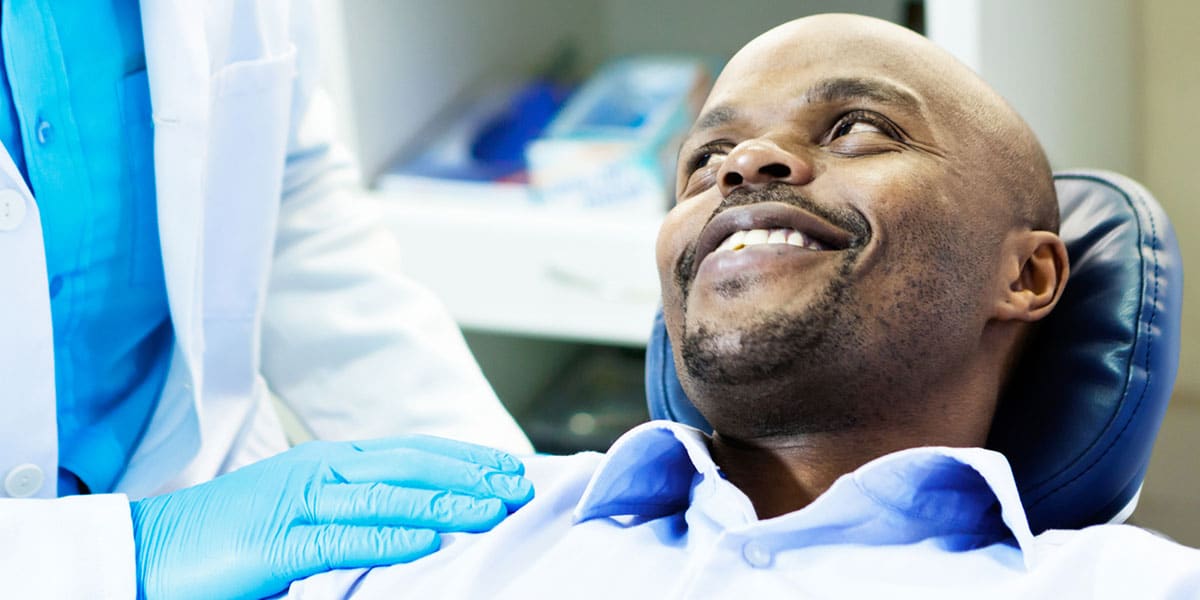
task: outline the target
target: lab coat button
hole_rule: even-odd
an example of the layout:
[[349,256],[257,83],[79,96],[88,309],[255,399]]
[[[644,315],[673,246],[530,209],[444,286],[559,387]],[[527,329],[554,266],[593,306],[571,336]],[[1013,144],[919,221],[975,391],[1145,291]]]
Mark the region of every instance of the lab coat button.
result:
[[16,498],[23,498],[31,496],[37,492],[42,486],[44,479],[42,470],[35,464],[23,464],[15,467],[6,475],[4,482],[4,490],[9,497]]
[[14,230],[20,226],[25,216],[26,210],[25,199],[21,193],[12,189],[0,190],[0,231],[9,231]]
[[743,547],[743,557],[748,564],[755,568],[765,568],[771,565],[773,557],[772,552],[762,544],[754,541],[749,541]]

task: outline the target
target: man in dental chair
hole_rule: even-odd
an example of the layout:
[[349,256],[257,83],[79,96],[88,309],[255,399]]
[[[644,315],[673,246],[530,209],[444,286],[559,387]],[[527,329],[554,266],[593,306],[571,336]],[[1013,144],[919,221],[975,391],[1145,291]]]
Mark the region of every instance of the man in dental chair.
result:
[[488,534],[448,534],[442,551],[410,565],[322,574],[292,585],[295,597],[385,598],[402,591],[413,597],[464,598],[597,597],[886,598],[1200,598],[1200,553],[1123,524],[1032,534],[1005,455],[984,448],[1001,391],[1032,327],[1054,309],[1068,280],[1069,266],[1050,169],[1038,142],[1021,118],[971,71],[925,39],[897,26],[864,17],[826,15],[790,22],[754,39],[725,68],[679,154],[676,205],[662,225],[657,250],[665,319],[683,389],[716,431],[711,437],[683,425],[658,420],[630,431],[606,454],[530,458],[526,463],[538,497]]

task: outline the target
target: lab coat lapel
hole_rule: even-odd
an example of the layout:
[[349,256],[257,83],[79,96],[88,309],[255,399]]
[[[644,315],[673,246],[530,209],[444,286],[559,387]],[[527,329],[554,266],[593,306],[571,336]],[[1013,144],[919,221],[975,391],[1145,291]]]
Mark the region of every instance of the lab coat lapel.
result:
[[210,99],[210,67],[208,41],[205,37],[208,1],[143,0],[140,5],[154,129],[154,162],[159,232],[170,313],[177,342],[160,401],[118,488],[136,498],[156,493],[192,461],[201,448],[200,409],[203,346],[201,273],[203,265],[204,194]]
[[200,276],[203,256],[204,180],[210,85],[210,71],[204,12],[205,2],[145,0],[141,5],[147,67],[154,124],[154,156],[159,230],[170,309],[179,349],[190,372],[193,387],[199,385],[202,347]]

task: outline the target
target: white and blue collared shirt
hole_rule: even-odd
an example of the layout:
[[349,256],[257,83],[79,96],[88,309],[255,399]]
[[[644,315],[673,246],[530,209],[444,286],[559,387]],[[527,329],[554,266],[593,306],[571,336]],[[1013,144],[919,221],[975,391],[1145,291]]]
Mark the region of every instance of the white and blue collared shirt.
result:
[[320,574],[294,584],[286,597],[307,599],[460,598],[733,598],[748,600],[775,598],[1003,599],[1200,598],[1200,551],[1181,546],[1131,526],[1111,525],[1031,535],[1008,463],[1000,453],[978,448],[915,448],[881,457],[838,479],[831,488],[803,510],[759,521],[747,496],[722,477],[710,455],[706,436],[693,428],[662,421],[641,425],[619,439],[607,454],[586,453],[568,457],[532,457],[525,462],[538,496],[488,534],[447,534],[438,553],[410,564]]

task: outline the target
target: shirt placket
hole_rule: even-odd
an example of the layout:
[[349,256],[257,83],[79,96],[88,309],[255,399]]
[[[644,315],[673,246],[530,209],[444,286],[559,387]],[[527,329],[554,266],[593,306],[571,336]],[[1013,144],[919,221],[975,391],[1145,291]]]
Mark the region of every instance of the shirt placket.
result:
[[763,531],[749,500],[741,491],[712,471],[705,476],[698,476],[698,482],[693,488],[691,505],[687,512],[689,558],[669,598],[702,598],[712,588],[707,582],[729,576],[746,569],[768,569],[773,563],[773,554],[770,548],[758,539],[758,532]]

